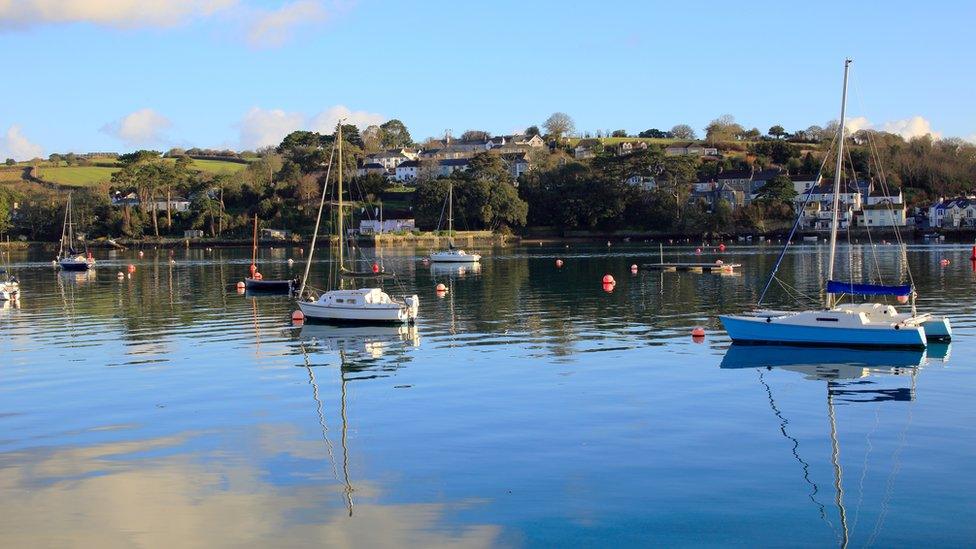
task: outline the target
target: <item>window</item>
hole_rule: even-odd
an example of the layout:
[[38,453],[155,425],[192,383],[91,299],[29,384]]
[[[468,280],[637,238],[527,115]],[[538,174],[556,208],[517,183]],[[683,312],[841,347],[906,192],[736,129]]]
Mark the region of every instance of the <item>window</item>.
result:
[[339,303],[343,303],[345,302],[344,299],[338,299],[338,298],[334,300],[336,301],[334,302]]

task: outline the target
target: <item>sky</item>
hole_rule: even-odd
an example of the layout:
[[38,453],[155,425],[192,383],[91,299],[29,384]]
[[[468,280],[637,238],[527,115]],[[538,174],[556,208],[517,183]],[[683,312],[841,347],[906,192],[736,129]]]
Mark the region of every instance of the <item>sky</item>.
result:
[[579,133],[625,129],[630,133],[688,123],[699,132],[714,118],[731,113],[746,128],[781,125],[790,131],[838,119],[844,57],[854,58],[848,113],[854,128],[871,127],[911,136],[961,137],[976,142],[976,44],[973,40],[975,1],[913,2],[601,2],[495,1],[490,2],[343,0],[0,0],[0,158],[26,159],[56,152],[126,151],[142,148],[190,147],[248,149],[275,144],[296,128],[330,132],[339,116],[362,127],[396,117],[404,122],[415,140],[478,128],[502,135],[540,124],[554,111],[569,113]]

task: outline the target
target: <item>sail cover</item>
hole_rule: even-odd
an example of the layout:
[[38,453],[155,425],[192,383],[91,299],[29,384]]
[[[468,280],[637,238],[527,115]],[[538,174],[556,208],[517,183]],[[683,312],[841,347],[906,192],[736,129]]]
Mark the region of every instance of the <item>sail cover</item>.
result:
[[907,296],[911,294],[912,289],[911,285],[901,285],[895,286],[855,283],[830,280],[827,284],[827,292],[833,294],[846,293],[864,295],[878,295]]

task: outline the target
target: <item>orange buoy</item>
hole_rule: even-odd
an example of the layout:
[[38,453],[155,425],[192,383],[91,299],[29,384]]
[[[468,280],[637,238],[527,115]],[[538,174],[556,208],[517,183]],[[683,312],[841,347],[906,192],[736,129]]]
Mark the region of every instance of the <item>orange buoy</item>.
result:
[[296,310],[292,313],[291,318],[294,323],[303,323],[305,319],[304,313],[300,310]]
[[615,284],[615,280],[613,276],[609,274],[605,274],[603,278],[602,279],[602,283],[605,284]]
[[637,273],[638,271],[638,267],[636,264],[632,264],[630,268],[630,269],[632,273]]
[[719,247],[718,245],[718,249],[720,252],[724,252],[726,249],[726,245],[725,247],[724,243],[720,243]]
[[556,259],[555,261],[555,265],[557,268],[561,268],[564,264],[563,260],[559,259]]
[[608,283],[604,282],[602,285],[603,291],[607,292],[608,293],[612,293],[615,287],[615,283]]
[[249,268],[249,270],[253,278],[254,275],[257,271],[257,266],[253,263],[252,263]]
[[239,281],[236,285],[237,289],[245,289],[246,287],[246,285],[244,281]]
[[898,303],[903,304],[907,303],[909,299],[908,300],[908,296],[904,295],[898,295],[896,299]]
[[129,264],[127,269],[129,273],[133,273],[136,271],[136,267],[132,264]]
[[976,260],[976,246],[973,246],[971,254],[970,260]]
[[380,268],[378,264],[379,263],[374,262],[372,265],[372,272],[375,274],[380,272]]
[[447,292],[447,287],[442,283],[438,283],[435,288],[436,292]]
[[253,278],[257,280],[261,280],[263,279],[263,275],[259,272],[254,272],[253,277]]
[[702,339],[705,335],[705,331],[703,327],[697,326],[692,329],[691,334],[694,337],[702,337]]

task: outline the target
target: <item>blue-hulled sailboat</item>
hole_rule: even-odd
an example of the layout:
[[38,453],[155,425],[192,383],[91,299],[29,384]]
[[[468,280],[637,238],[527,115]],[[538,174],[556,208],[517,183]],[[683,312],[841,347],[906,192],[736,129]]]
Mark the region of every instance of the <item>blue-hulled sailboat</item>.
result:
[[[759,310],[744,314],[720,316],[720,320],[734,342],[843,346],[890,347],[907,347],[924,348],[931,340],[947,340],[951,338],[951,328],[948,318],[916,313],[914,288],[911,284],[893,286],[835,281],[834,276],[841,176],[843,165],[843,147],[849,67],[852,62],[849,58],[845,63],[841,112],[837,138],[838,145],[833,190],[833,205],[825,308],[818,310],[793,312],[789,311]],[[882,303],[839,304],[837,296],[845,294],[871,296],[896,296],[902,299],[911,299],[911,313],[899,313],[893,306]],[[763,297],[775,276],[776,271],[795,232],[802,212],[801,207],[797,220],[763,292]]]

